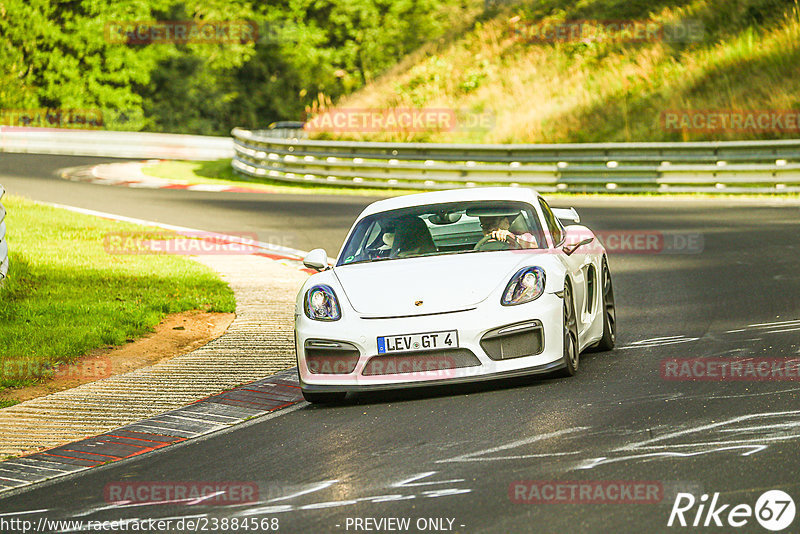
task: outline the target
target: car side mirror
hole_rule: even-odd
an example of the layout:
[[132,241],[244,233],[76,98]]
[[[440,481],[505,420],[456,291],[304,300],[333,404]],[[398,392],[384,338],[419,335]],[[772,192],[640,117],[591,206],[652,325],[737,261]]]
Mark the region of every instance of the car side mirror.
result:
[[585,245],[587,245],[594,241],[594,237],[590,237],[584,239],[573,245],[564,245],[563,250],[568,256],[572,255],[577,249]]
[[305,267],[319,271],[323,271],[328,269],[328,259],[326,251],[322,248],[318,248],[310,251],[303,259],[303,263]]
[[553,213],[558,219],[562,221],[562,224],[568,223],[573,224],[580,224],[580,217],[574,207],[568,208],[551,208]]

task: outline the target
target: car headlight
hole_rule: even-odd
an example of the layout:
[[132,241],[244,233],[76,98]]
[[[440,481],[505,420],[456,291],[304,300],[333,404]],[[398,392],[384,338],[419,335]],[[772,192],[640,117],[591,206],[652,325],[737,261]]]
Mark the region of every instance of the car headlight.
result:
[[305,315],[312,320],[327,321],[335,321],[341,318],[341,314],[340,307],[336,296],[332,288],[326,285],[316,285],[307,291],[304,300],[304,307]]
[[501,305],[508,306],[522,304],[532,301],[539,297],[544,291],[545,285],[545,271],[539,267],[527,267],[518,271],[511,279],[504,291],[501,301]]

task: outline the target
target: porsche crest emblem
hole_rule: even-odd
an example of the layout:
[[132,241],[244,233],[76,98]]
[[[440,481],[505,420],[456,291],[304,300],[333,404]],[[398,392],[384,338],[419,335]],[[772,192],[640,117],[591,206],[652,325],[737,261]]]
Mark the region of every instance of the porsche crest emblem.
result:
[[419,307],[419,306],[423,305],[423,301],[422,300],[418,300],[414,302],[415,306]]

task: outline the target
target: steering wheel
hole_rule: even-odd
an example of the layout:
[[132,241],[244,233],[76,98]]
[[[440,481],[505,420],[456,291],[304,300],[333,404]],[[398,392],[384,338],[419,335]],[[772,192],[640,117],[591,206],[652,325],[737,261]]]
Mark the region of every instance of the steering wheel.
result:
[[490,235],[486,235],[477,242],[477,243],[472,250],[489,251],[515,249],[521,249],[521,247],[516,240],[510,243],[507,241],[500,241],[494,238]]

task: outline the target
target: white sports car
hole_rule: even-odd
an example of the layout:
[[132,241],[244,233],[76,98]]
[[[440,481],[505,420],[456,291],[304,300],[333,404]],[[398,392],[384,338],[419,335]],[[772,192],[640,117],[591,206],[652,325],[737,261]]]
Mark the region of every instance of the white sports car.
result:
[[297,296],[295,315],[295,340],[299,377],[304,397],[311,402],[328,402],[343,399],[347,392],[448,383],[553,372],[570,377],[578,370],[580,352],[588,348],[611,350],[615,342],[615,313],[613,289],[605,250],[588,228],[581,226],[575,209],[552,209],[539,194],[527,188],[469,188],[411,195],[374,202],[356,220],[333,267],[329,267],[327,254],[321,248],[310,251],[303,263],[317,272],[308,279]]

